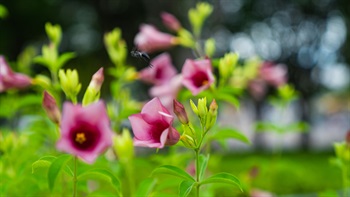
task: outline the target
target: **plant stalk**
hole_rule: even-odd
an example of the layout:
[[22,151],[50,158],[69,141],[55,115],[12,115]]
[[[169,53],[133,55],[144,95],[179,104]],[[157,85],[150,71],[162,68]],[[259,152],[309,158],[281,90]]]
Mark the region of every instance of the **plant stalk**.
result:
[[73,197],[76,197],[77,190],[76,186],[77,188],[77,158],[75,155],[74,160],[74,168],[73,183]]

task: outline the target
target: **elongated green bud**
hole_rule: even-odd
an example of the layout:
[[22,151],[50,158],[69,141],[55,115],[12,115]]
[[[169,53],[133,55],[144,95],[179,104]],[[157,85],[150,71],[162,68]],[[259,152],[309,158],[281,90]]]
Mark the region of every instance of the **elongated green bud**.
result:
[[218,106],[214,98],[210,105],[208,115],[207,113],[206,124],[206,132],[211,128],[213,127],[216,122],[217,116]]
[[103,67],[101,67],[93,76],[87,89],[84,95],[83,100],[83,106],[85,106],[89,104],[98,100],[99,100],[100,95],[100,91],[102,84],[104,80],[103,69]]

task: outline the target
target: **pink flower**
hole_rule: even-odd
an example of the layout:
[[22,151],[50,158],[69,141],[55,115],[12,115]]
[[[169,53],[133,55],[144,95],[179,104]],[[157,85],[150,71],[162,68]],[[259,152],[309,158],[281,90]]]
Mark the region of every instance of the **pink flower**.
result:
[[152,67],[148,67],[139,72],[139,78],[144,81],[157,85],[159,85],[168,82],[172,77],[176,75],[177,72],[171,61],[170,55],[167,53],[163,53],[152,60],[151,63]]
[[207,59],[203,60],[195,60],[187,59],[182,69],[183,81],[183,85],[189,89],[192,93],[193,95],[197,95],[200,92],[210,87],[210,86],[214,81],[214,74],[213,76],[210,60]]
[[141,113],[129,116],[134,135],[134,146],[141,146],[153,148],[162,148],[166,145],[174,145],[179,141],[180,135],[176,129],[172,125],[174,118],[162,104],[158,98],[156,97],[144,105]]
[[265,96],[266,92],[267,85],[265,81],[260,78],[256,78],[256,79],[249,81],[248,88],[248,89],[250,93],[255,99],[259,100],[263,98]]
[[18,88],[18,89],[27,87],[27,86],[31,85],[31,78],[23,74],[13,72],[9,66],[8,65],[4,57],[2,56],[0,56],[0,92],[3,92],[9,89],[14,88]]
[[265,81],[269,84],[276,87],[280,86],[285,84],[287,80],[287,70],[285,66],[286,65],[278,64],[277,65],[271,62],[265,61],[261,66],[259,72],[259,77]]
[[158,97],[167,110],[171,112],[173,109],[173,99],[177,99],[176,98],[182,86],[182,79],[183,79],[181,74],[178,74],[170,79],[168,82],[161,85],[153,86],[149,91],[150,96],[154,97]]
[[79,157],[89,164],[93,163],[100,154],[108,147],[112,145],[112,135],[113,133],[110,127],[109,119],[103,102],[99,101],[84,107],[80,105],[74,105],[68,102],[65,102],[63,108],[62,119],[60,129],[61,133],[61,137],[57,143],[57,149],[71,154]]
[[136,36],[134,42],[138,49],[145,52],[149,53],[161,50],[167,49],[176,44],[177,44],[177,38],[172,35],[168,34],[158,31],[155,27],[151,25],[144,24],[140,27],[140,31]]
[[169,29],[175,32],[179,31],[181,29],[181,25],[177,18],[173,15],[169,13],[165,12],[162,12],[161,15],[162,21],[165,26]]

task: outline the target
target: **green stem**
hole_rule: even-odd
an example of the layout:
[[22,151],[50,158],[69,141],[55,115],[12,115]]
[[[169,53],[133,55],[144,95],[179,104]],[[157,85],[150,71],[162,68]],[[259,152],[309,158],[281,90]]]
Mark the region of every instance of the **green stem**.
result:
[[199,149],[195,149],[195,157],[196,173],[196,183],[197,181],[196,188],[196,197],[197,197],[201,196],[199,195],[200,191],[200,184],[199,186],[200,178],[199,163],[199,155],[200,149],[198,148]]
[[348,185],[347,171],[348,169],[347,170],[347,165],[343,164],[342,168],[342,172],[343,186],[344,190],[343,195],[344,197],[348,197],[350,194],[350,188],[347,187],[350,187],[350,185]]
[[73,197],[76,197],[77,190],[76,185],[77,187],[77,158],[75,155],[74,160],[74,168],[73,183]]
[[135,186],[134,175],[133,170],[133,166],[132,161],[130,161],[125,163],[124,164],[124,165],[126,169],[127,176],[129,188],[129,194],[127,195],[131,196],[134,196]]

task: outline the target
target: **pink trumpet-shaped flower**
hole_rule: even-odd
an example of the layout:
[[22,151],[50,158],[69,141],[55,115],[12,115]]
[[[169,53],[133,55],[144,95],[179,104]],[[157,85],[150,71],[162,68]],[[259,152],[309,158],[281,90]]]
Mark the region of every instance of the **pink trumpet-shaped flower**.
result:
[[172,125],[174,118],[162,104],[158,98],[156,97],[144,105],[141,113],[129,116],[134,135],[134,146],[141,146],[153,148],[162,148],[166,145],[174,145],[179,141],[180,135],[176,129]]
[[287,70],[285,66],[286,65],[279,64],[275,64],[271,62],[269,62],[265,61],[261,66],[259,72],[259,77],[265,81],[269,84],[276,87],[280,86],[285,84],[287,80]]
[[175,36],[158,31],[154,26],[146,24],[144,24],[140,27],[140,31],[136,36],[134,42],[138,49],[145,52],[149,53],[161,50],[167,49],[176,44],[177,44],[177,40]]
[[183,79],[181,74],[178,74],[170,79],[168,82],[160,85],[154,86],[149,90],[149,94],[153,97],[158,97],[162,103],[170,112],[173,111],[173,98],[174,100],[177,96],[182,86],[182,79]]
[[106,110],[104,103],[102,101],[98,101],[87,106],[83,107],[80,105],[73,105],[72,103],[66,102],[64,103],[61,123],[60,129],[61,133],[61,137],[57,143],[57,149],[71,154],[79,157],[89,164],[93,163],[100,154],[108,147],[112,145],[112,137],[113,133],[110,127],[110,122]]
[[184,65],[182,69],[183,81],[183,85],[189,89],[192,93],[193,95],[197,95],[200,92],[204,90],[209,88],[210,86],[214,81],[215,80],[212,71],[210,60],[207,59],[203,60],[195,60],[187,59],[184,64]]
[[162,12],[161,15],[162,21],[165,26],[169,29],[176,32],[180,30],[181,29],[181,25],[177,18],[173,15],[169,13],[165,12]]
[[151,63],[152,67],[148,67],[139,72],[139,78],[144,81],[157,85],[159,85],[168,82],[172,77],[176,75],[177,72],[171,61],[170,55],[167,53],[163,53],[152,60]]
[[18,89],[27,87],[27,86],[31,85],[31,78],[23,74],[13,72],[9,66],[8,65],[4,57],[2,56],[0,56],[0,92],[3,92],[9,89],[14,88],[18,88]]

